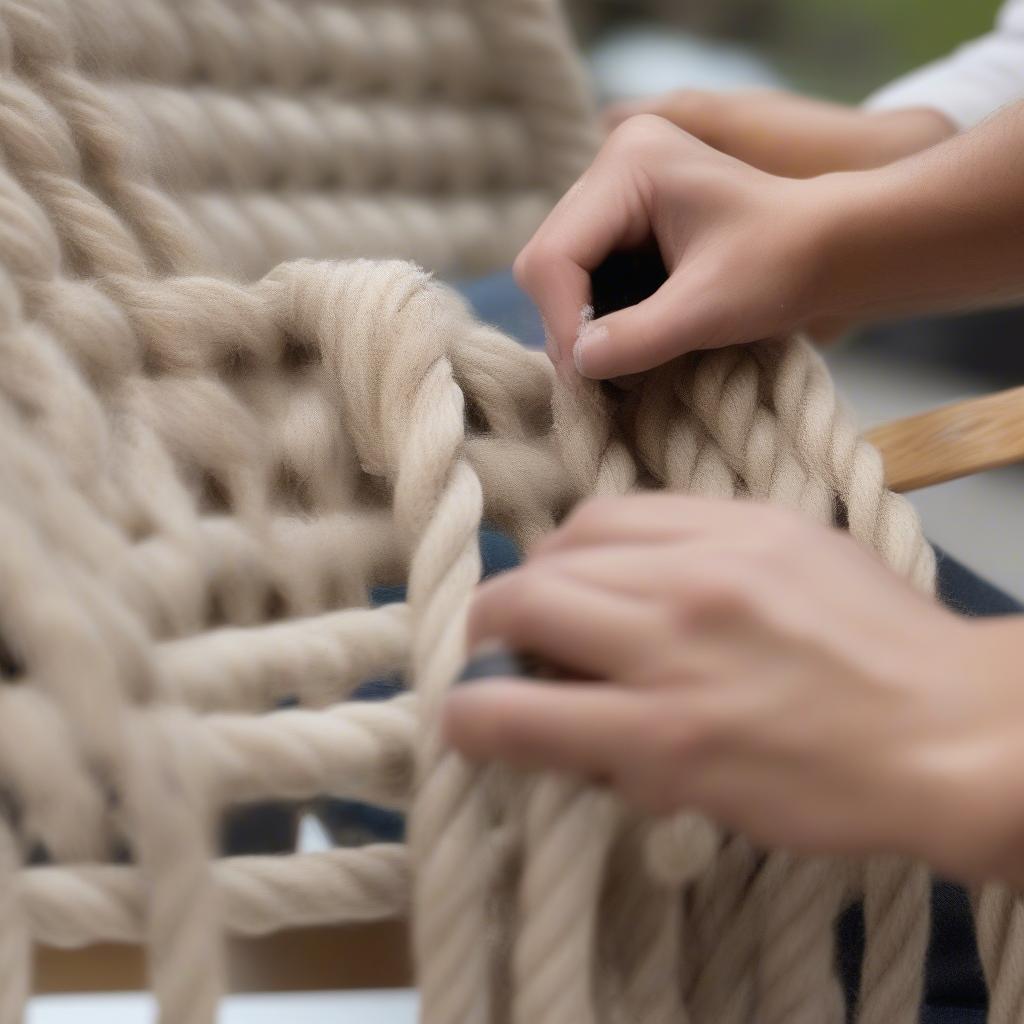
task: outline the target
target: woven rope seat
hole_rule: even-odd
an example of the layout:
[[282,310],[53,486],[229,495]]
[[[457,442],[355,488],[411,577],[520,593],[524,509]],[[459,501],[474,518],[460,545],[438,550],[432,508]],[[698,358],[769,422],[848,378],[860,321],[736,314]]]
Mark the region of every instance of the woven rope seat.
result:
[[[0,1024],[20,1020],[31,986],[32,947],[141,941],[164,1022],[212,1022],[224,985],[223,938],[326,923],[409,917],[424,1019],[432,1024],[843,1021],[843,997],[834,973],[833,923],[845,906],[862,897],[867,937],[857,1017],[866,1024],[916,1021],[928,927],[929,873],[896,858],[857,863],[760,851],[693,814],[659,822],[636,817],[604,792],[564,778],[522,778],[469,765],[442,746],[441,703],[464,661],[464,616],[480,571],[478,529],[486,521],[524,545],[554,527],[582,497],[653,488],[768,500],[836,521],[923,589],[933,585],[933,559],[909,505],[885,489],[880,460],[842,410],[822,361],[801,341],[684,358],[615,395],[581,382],[556,381],[545,359],[476,321],[453,291],[401,256],[450,274],[502,266],[587,159],[595,136],[581,80],[556,13],[545,0],[377,3],[372,0],[11,0],[0,7],[0,819]],[[408,812],[408,841],[277,856],[217,857],[212,835],[226,810],[264,799],[305,801],[326,794]],[[1021,1020],[1024,980],[1014,968],[1021,911],[1011,894],[993,886],[976,901],[995,1022]],[[386,702],[348,700],[362,681],[399,673],[406,688]],[[407,601],[372,608],[372,588],[404,583]]]

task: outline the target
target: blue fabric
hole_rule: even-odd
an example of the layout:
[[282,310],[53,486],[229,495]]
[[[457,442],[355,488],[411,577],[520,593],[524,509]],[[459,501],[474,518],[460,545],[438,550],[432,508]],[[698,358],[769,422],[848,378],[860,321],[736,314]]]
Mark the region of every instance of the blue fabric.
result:
[[[318,814],[330,830],[336,841],[354,845],[362,842],[401,841],[404,836],[404,820],[401,814],[356,801],[330,800],[319,802]],[[518,564],[519,555],[515,545],[509,538],[485,526],[479,535],[484,578]],[[393,696],[402,689],[402,682],[397,676],[368,681],[356,690],[353,699],[382,700]],[[405,600],[405,586],[375,588],[372,594],[372,601],[375,607]]]
[[1020,603],[965,567],[941,549],[935,546],[938,565],[938,590],[940,598],[947,606],[963,615],[974,617],[987,617],[1020,614],[1024,609]]
[[542,321],[534,305],[516,283],[511,271],[505,271],[482,278],[460,283],[459,288],[472,306],[478,318],[497,327],[530,348],[543,348],[545,341]]

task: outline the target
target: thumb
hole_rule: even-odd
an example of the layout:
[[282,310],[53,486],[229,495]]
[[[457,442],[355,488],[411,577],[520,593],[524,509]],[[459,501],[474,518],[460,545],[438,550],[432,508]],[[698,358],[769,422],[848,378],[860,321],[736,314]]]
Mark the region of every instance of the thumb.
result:
[[720,346],[729,342],[723,336],[723,318],[716,302],[707,296],[692,295],[676,281],[671,279],[650,297],[635,305],[609,314],[591,322],[582,329],[572,350],[577,372],[586,378],[607,379],[651,369],[689,351]]

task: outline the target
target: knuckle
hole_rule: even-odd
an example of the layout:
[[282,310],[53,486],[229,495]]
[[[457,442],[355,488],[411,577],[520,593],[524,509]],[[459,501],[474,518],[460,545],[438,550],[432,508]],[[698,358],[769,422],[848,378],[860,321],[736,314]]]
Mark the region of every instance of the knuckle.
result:
[[529,747],[529,733],[521,719],[517,716],[500,713],[498,709],[464,694],[456,694],[449,698],[445,711],[445,727],[446,739],[458,750],[470,759],[482,761],[497,757],[514,761],[522,758]]
[[686,123],[682,126],[691,131],[690,124],[702,125],[709,118],[713,117],[715,111],[721,104],[721,97],[716,93],[704,90],[694,89],[682,89],[672,93],[672,106]]
[[721,623],[749,618],[755,605],[754,599],[746,573],[722,564],[715,573],[708,572],[691,583],[678,610],[678,624],[684,631],[705,628]]
[[518,254],[514,260],[512,269],[514,278],[520,286],[524,285],[529,272],[530,257],[530,244],[528,243]]
[[546,586],[543,574],[532,568],[526,568],[509,575],[500,591],[495,594],[500,604],[499,614],[501,626],[501,635],[512,642],[522,642],[531,636],[542,617],[541,600]]
[[508,716],[493,713],[493,709],[470,694],[456,693],[448,698],[444,711],[444,721],[445,739],[456,749],[471,759],[484,759],[506,751],[515,740],[511,733],[515,728],[515,723],[510,724]]
[[567,519],[563,528],[566,535],[574,537],[589,535],[604,526],[614,514],[619,502],[615,499],[608,497],[596,497],[588,500],[576,507]]
[[664,117],[644,111],[629,117],[620,123],[609,136],[605,147],[616,153],[631,157],[642,156],[659,148],[668,134],[679,134]]
[[513,274],[516,281],[523,289],[529,291],[532,285],[538,278],[541,272],[541,268],[550,257],[550,253],[546,252],[544,244],[539,239],[534,239],[521,250],[513,264]]
[[527,567],[515,570],[485,584],[481,587],[470,607],[467,624],[467,635],[470,647],[485,639],[500,638],[515,642],[524,633],[528,633],[535,620],[537,604],[541,584],[535,571]]

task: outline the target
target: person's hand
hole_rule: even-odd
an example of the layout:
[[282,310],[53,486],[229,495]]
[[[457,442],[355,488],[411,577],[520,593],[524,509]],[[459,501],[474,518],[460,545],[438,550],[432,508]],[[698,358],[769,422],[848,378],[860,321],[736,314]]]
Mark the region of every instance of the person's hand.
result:
[[470,611],[470,644],[498,641],[559,668],[559,681],[485,680],[460,688],[448,699],[446,730],[450,743],[472,759],[498,759],[524,768],[562,770],[607,783],[633,805],[658,814],[693,807],[765,844],[810,852],[901,852],[924,858],[954,877],[1023,876],[1021,829],[1024,807],[1024,682],[1018,671],[1021,630],[997,653],[992,627],[960,619],[909,587],[847,536],[773,507],[659,495],[590,502],[536,549],[523,567],[484,583]]
[[[642,114],[623,123],[608,139],[593,164],[563,198],[517,258],[515,277],[536,303],[546,324],[550,352],[557,365],[568,366],[571,353],[579,372],[587,377],[607,378],[649,369],[687,351],[747,342],[782,335],[820,318],[819,302],[828,296],[816,280],[832,206],[831,195],[810,183],[770,175],[715,150],[661,118]],[[595,320],[579,335],[581,310],[591,302],[590,274],[612,251],[637,247],[654,238],[670,276],[667,282],[646,301]]]
[[[571,354],[584,377],[606,378],[647,370],[688,351],[772,338],[814,325],[969,310],[1018,303],[1024,298],[1024,187],[1016,158],[1024,137],[1024,102],[1011,105],[976,128],[915,155],[872,170],[846,171],[800,180],[771,175],[714,149],[654,114],[630,118],[611,134],[590,168],[554,209],[516,261],[516,277],[538,306],[546,324],[552,358],[564,370]],[[581,326],[581,315],[592,298],[590,275],[612,253],[654,240],[670,277],[649,299]]]
[[696,90],[681,90],[639,100],[611,105],[604,114],[609,129],[640,113],[658,114],[719,150],[773,174],[801,178],[835,171],[864,169],[881,166],[924,149],[955,134],[955,126],[943,113],[926,107],[874,112],[771,89],[725,93]]

